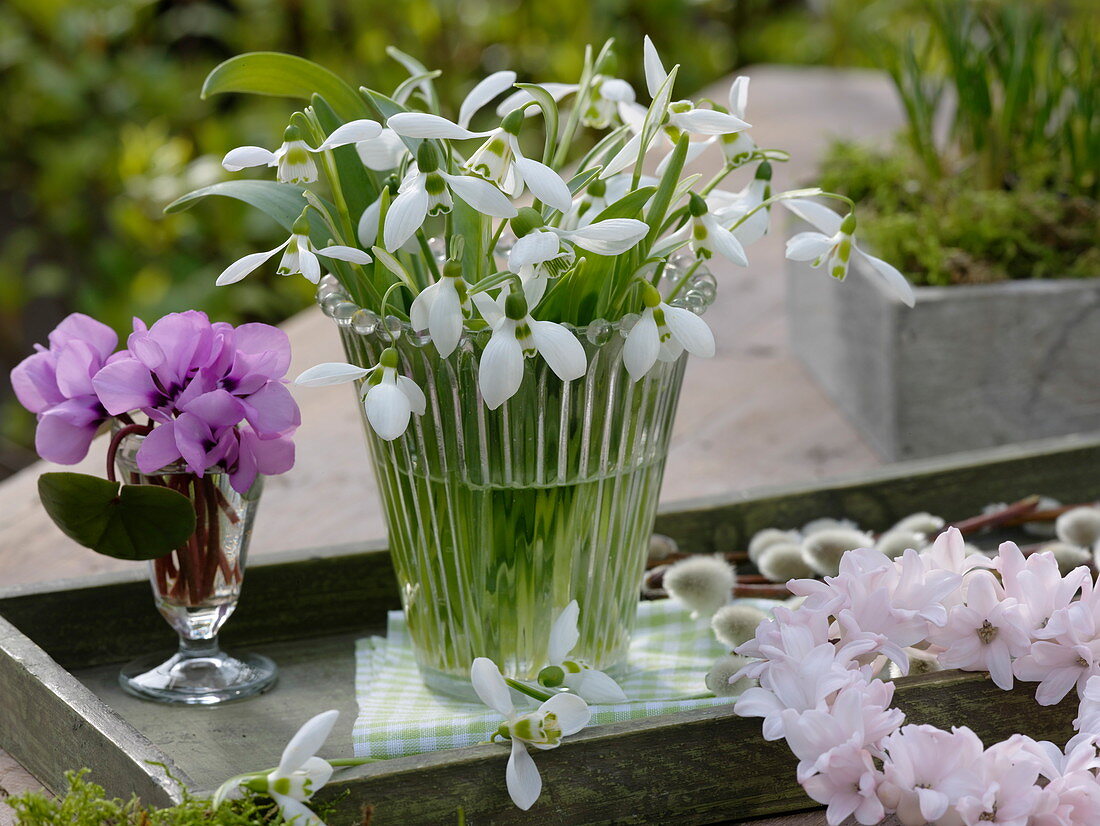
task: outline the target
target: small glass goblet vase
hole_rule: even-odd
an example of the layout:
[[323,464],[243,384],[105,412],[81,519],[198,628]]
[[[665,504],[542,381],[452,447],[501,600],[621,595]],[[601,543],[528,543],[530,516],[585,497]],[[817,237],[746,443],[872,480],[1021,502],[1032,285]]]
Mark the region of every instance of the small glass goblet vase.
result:
[[271,687],[277,678],[277,666],[267,657],[251,653],[232,656],[221,650],[216,635],[235,609],[241,592],[247,550],[263,482],[259,475],[249,490],[241,495],[231,487],[229,474],[218,468],[210,468],[200,477],[178,462],[150,475],[139,472],[135,458],[142,436],[126,436],[115,457],[121,480],[134,484],[156,484],[178,491],[194,504],[197,528],[187,542],[170,553],[149,562],[150,579],[157,609],[179,636],[179,651],[166,658],[164,654],[144,656],[124,666],[118,679],[123,690],[139,697],[167,703],[210,705],[257,695]]

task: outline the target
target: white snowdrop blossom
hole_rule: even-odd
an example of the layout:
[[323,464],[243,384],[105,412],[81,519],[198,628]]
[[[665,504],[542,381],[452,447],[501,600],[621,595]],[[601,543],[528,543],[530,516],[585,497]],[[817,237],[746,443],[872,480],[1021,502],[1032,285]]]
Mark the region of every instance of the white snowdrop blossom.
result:
[[238,282],[257,269],[279,252],[283,252],[277,270],[279,275],[301,274],[312,283],[318,283],[321,276],[321,267],[318,256],[364,265],[372,261],[371,256],[360,249],[344,245],[331,245],[316,249],[309,237],[310,229],[306,211],[304,210],[293,226],[291,234],[287,240],[270,251],[248,254],[227,267],[216,280],[217,287]]
[[855,242],[856,217],[851,211],[843,218],[828,208],[815,202],[802,199],[791,198],[781,202],[794,214],[816,227],[818,231],[801,232],[787,241],[786,258],[795,261],[809,261],[815,269],[825,262],[828,274],[838,280],[845,280],[853,253],[860,256],[882,277],[890,291],[909,307],[914,306],[915,296],[907,279],[892,265],[863,251]]
[[360,393],[368,422],[381,439],[392,442],[406,431],[412,414],[423,415],[426,408],[426,398],[420,387],[411,379],[397,373],[398,354],[392,347],[381,352],[377,366],[365,368],[345,363],[323,363],[305,371],[294,381],[297,385],[315,387],[361,381]]
[[635,246],[648,233],[648,225],[641,220],[620,218],[595,222],[573,229],[543,226],[541,218],[535,210],[524,207],[521,219],[511,223],[518,237],[508,255],[508,269],[520,277],[529,307],[536,307],[543,297],[549,281],[560,276],[570,269],[577,259],[575,247],[599,255],[611,256],[623,253]]
[[549,665],[539,672],[538,681],[541,685],[551,688],[557,688],[563,685],[589,703],[623,703],[629,700],[615,680],[602,671],[595,670],[579,659],[571,659],[570,655],[579,640],[578,622],[580,606],[574,599],[563,609],[551,627],[548,649]]
[[519,144],[518,136],[523,120],[523,110],[517,110],[505,116],[500,126],[486,134],[487,139],[470,157],[463,165],[469,172],[495,184],[514,199],[523,194],[525,186],[537,198],[551,207],[564,213],[568,212],[572,205],[572,195],[567,184],[557,172],[540,162],[525,156]]
[[731,231],[723,226],[718,216],[711,212],[706,201],[695,193],[690,193],[688,209],[691,220],[678,232],[672,235],[669,240],[690,239],[690,249],[697,259],[709,260],[716,254],[740,266],[748,266],[748,260],[741,242]]
[[[719,145],[727,164],[733,167],[738,167],[750,161],[757,148],[755,143],[745,130],[722,134],[719,138]],[[750,79],[746,76],[738,76],[731,85],[729,93],[729,111],[736,117],[744,121],[746,112]]]
[[450,212],[453,206],[452,193],[483,214],[499,218],[513,218],[518,210],[503,193],[490,183],[480,178],[468,175],[453,175],[440,169],[438,156],[432,144],[426,141],[420,145],[416,163],[412,165],[399,187],[397,196],[390,205],[383,229],[384,245],[389,252],[398,249],[418,231],[428,217]]
[[[712,141],[714,136],[736,133],[749,128],[750,124],[733,114],[715,109],[700,108],[690,100],[677,100],[669,103],[661,131],[670,145],[675,146],[682,135],[703,136],[704,140],[690,142],[687,163],[698,156]],[[631,166],[637,161],[642,139],[641,132],[647,109],[639,104],[624,103],[620,110],[622,118],[635,134],[607,164],[600,177],[609,177]],[[651,97],[655,97],[669,76],[650,38],[646,36],[644,40],[644,66],[647,89]],[[658,167],[659,175],[667,161],[667,156]]]
[[456,349],[462,335],[464,319],[471,314],[472,306],[461,271],[461,265],[454,261],[449,261],[444,265],[440,279],[420,292],[414,300],[409,311],[411,325],[416,331],[428,330],[440,356],[445,359]]
[[229,780],[218,789],[213,799],[215,807],[243,787],[257,793],[269,796],[277,805],[284,820],[293,826],[324,826],[323,821],[304,804],[330,780],[334,770],[330,762],[315,756],[331,733],[339,714],[337,710],[330,710],[315,716],[301,726],[285,747],[278,766],[271,772],[240,775]]
[[738,192],[727,192],[714,189],[707,198],[708,209],[714,214],[721,226],[729,228],[735,238],[743,247],[756,242],[768,232],[771,214],[771,206],[762,206],[772,195],[771,187],[772,167],[770,163],[765,161],[758,165],[752,180]]
[[355,143],[355,149],[363,165],[372,171],[385,172],[397,168],[403,159],[410,154],[407,147],[398,134],[389,128],[383,128],[376,138]]
[[382,131],[381,125],[375,121],[363,119],[343,124],[331,133],[320,146],[314,149],[306,143],[298,127],[292,124],[285,129],[283,142],[279,148],[273,151],[257,146],[243,146],[230,150],[223,158],[222,165],[227,171],[236,172],[248,167],[265,166],[277,168],[277,178],[280,182],[298,184],[315,182],[317,178],[317,167],[312,155],[350,144],[357,144],[378,138]]
[[506,770],[506,784],[512,800],[522,810],[529,810],[541,794],[542,780],[534,761],[526,747],[530,745],[539,750],[553,749],[560,745],[563,737],[576,733],[588,724],[591,715],[587,703],[577,694],[559,693],[542,703],[537,710],[527,712],[517,711],[512,701],[508,686],[495,663],[484,657],[476,658],[471,667],[471,683],[481,701],[506,719],[494,735],[511,740],[511,751]]
[[714,355],[715,345],[713,334],[703,319],[686,309],[672,306],[664,302],[656,289],[647,284],[643,293],[644,309],[640,317],[628,333],[623,349],[624,365],[633,381],[638,381],[648,373],[658,359],[668,362],[674,361],[686,350],[693,355],[701,357],[710,357]]
[[[494,312],[486,319],[493,327],[492,335],[483,352],[479,365],[479,385],[484,403],[494,410],[517,393],[523,381],[525,359],[541,355],[552,371],[564,382],[580,378],[587,370],[587,359],[583,347],[574,334],[562,325],[552,322],[535,320],[529,314],[526,301],[521,293],[509,293],[504,299],[504,311],[499,316]],[[478,306],[485,314],[488,305],[481,301]]]

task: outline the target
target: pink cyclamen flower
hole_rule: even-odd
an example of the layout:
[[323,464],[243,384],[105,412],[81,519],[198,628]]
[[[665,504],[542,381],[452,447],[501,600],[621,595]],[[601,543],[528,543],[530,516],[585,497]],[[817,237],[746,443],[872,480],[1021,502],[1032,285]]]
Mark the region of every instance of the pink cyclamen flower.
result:
[[945,650],[938,655],[939,663],[946,668],[959,668],[972,671],[988,671],[996,685],[1005,690],[1012,689],[1012,659],[1027,654],[1031,641],[1026,626],[1027,622],[1021,615],[1013,598],[1002,598],[999,585],[991,572],[979,571],[970,575],[966,595],[966,603],[952,608],[945,628],[933,630],[928,639]]
[[870,753],[851,744],[831,750],[823,761],[821,773],[808,778],[802,785],[811,798],[827,806],[826,817],[829,826],[838,826],[850,816],[854,816],[858,823],[868,826],[879,823],[885,817],[885,811],[877,793],[882,776],[876,769]]
[[83,459],[100,425],[109,417],[93,387],[93,377],[103,366],[121,355],[113,354],[117,344],[117,335],[111,328],[83,314],[73,313],[64,319],[49,335],[49,348],[35,345],[37,352],[23,360],[11,371],[11,383],[16,396],[22,405],[37,416],[36,449],[42,458],[62,464],[74,464]]
[[955,728],[950,733],[928,725],[907,725],[885,739],[882,744],[890,759],[884,763],[884,777],[879,790],[880,798],[887,808],[895,811],[903,826],[923,826],[927,823],[940,821],[954,804],[964,797],[981,793],[981,780],[974,770],[983,754],[983,746],[979,738],[968,728]]
[[241,491],[248,489],[258,474],[283,473],[293,465],[293,446],[289,438],[300,423],[300,412],[284,381],[291,357],[287,334],[270,325],[211,323],[203,312],[192,311],[167,315],[148,328],[136,318],[126,354],[97,373],[92,382],[107,412],[113,415],[140,410],[156,425],[136,453],[140,471],[150,474],[181,459],[191,471],[201,476],[207,468],[220,467],[229,471],[234,488]]

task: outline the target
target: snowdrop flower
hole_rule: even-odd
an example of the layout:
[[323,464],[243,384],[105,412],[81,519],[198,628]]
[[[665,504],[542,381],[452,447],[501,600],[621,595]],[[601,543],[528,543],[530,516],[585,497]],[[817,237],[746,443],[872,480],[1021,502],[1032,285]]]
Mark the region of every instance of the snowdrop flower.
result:
[[527,743],[542,751],[558,747],[563,737],[577,732],[586,726],[590,718],[590,711],[585,701],[575,694],[559,693],[542,703],[536,711],[521,714],[515,709],[507,685],[496,664],[484,657],[476,658],[471,667],[471,682],[479,698],[488,706],[503,716],[505,720],[496,733],[512,742],[511,752],[506,771],[507,788],[514,803],[523,810],[528,810],[537,800],[541,792],[542,781],[535,763],[526,748]]
[[691,610],[693,619],[702,616],[709,618],[721,607],[729,602],[736,579],[733,568],[721,557],[706,555],[692,555],[673,563],[664,574],[663,583],[665,590]]
[[938,655],[942,667],[976,671],[988,671],[995,684],[1003,690],[1010,690],[1013,684],[1012,671],[1012,659],[1028,652],[1030,640],[1024,619],[1019,614],[1016,601],[998,594],[1000,587],[992,574],[986,571],[980,571],[973,574],[968,582],[965,605],[952,607],[946,625],[941,629],[933,629],[928,640],[946,649]]
[[554,622],[551,628],[548,650],[549,665],[540,671],[537,681],[543,686],[557,688],[563,685],[589,703],[626,703],[628,699],[616,681],[606,674],[591,668],[580,660],[568,659],[579,639],[578,623],[579,609],[577,601],[572,600]]
[[301,274],[312,283],[317,284],[321,275],[321,268],[318,256],[364,265],[372,261],[371,256],[359,249],[343,245],[331,245],[318,249],[314,247],[309,236],[310,227],[305,209],[292,226],[290,238],[272,250],[246,255],[226,268],[216,280],[216,286],[222,286],[238,282],[257,269],[278,252],[283,251],[277,270],[279,275]]
[[[698,108],[691,100],[677,100],[668,104],[662,129],[667,142],[674,146],[683,134],[703,136],[706,140],[690,142],[686,162],[693,160],[712,142],[714,136],[738,132],[752,126],[733,114],[715,109]],[[620,110],[624,122],[634,131],[634,135],[607,164],[600,175],[605,178],[618,173],[634,164],[637,160],[641,144],[641,131],[647,109],[639,104],[624,103]],[[647,88],[652,99],[669,77],[650,38],[646,36],[644,40],[644,66]],[[668,160],[667,156],[658,167],[659,175]]]
[[645,307],[640,317],[628,333],[623,349],[624,365],[633,381],[637,381],[647,374],[658,359],[668,362],[674,361],[686,350],[693,355],[701,357],[710,357],[714,355],[715,345],[713,334],[705,322],[689,310],[670,306],[663,301],[658,290],[646,283],[643,288],[643,300]]
[[707,199],[708,207],[714,215],[721,226],[729,228],[735,238],[743,247],[756,242],[768,232],[771,213],[771,206],[759,208],[772,194],[771,186],[772,168],[771,164],[765,161],[758,165],[753,178],[742,190],[732,193],[714,189]]
[[493,332],[479,362],[479,384],[484,402],[491,409],[495,409],[517,393],[524,378],[524,359],[541,355],[553,372],[564,382],[580,378],[587,370],[587,359],[583,347],[574,334],[560,324],[535,320],[529,315],[527,302],[521,293],[509,293],[504,300],[504,313],[485,319],[493,325]]
[[853,236],[856,226],[855,214],[851,212],[843,218],[825,206],[803,199],[789,199],[782,202],[794,214],[816,227],[820,231],[799,233],[787,241],[786,258],[795,261],[810,261],[815,268],[826,262],[827,273],[840,281],[845,279],[853,252],[860,255],[885,281],[889,289],[904,303],[910,307],[914,306],[915,298],[912,288],[903,275],[892,265],[867,253],[858,247]]
[[256,146],[243,146],[230,150],[223,158],[222,165],[227,171],[236,172],[248,167],[264,166],[277,167],[277,180],[283,183],[311,183],[317,180],[317,167],[311,155],[327,151],[340,146],[368,141],[378,138],[382,131],[381,125],[373,120],[354,120],[339,127],[315,150],[306,143],[299,128],[292,124],[286,128],[282,145],[275,151]]
[[285,747],[278,768],[267,774],[240,775],[228,781],[217,790],[212,803],[216,807],[241,786],[258,793],[270,796],[276,803],[284,820],[293,826],[324,826],[323,821],[304,804],[329,781],[333,773],[333,766],[315,755],[330,734],[340,713],[335,710],[330,710],[314,716],[302,726]]
[[404,158],[410,154],[408,149],[398,134],[389,128],[383,128],[376,138],[370,140],[355,142],[355,148],[361,161],[367,168],[377,172],[383,172],[396,169]]
[[463,166],[469,172],[493,183],[514,198],[519,197],[526,186],[537,199],[566,214],[572,206],[572,195],[566,183],[559,174],[549,167],[524,155],[518,141],[518,137],[523,119],[523,110],[516,110],[505,116],[500,126],[486,134],[487,139],[470,157]]
[[410,321],[414,331],[428,330],[441,358],[447,358],[457,346],[462,334],[464,318],[470,316],[471,306],[460,264],[455,261],[446,261],[440,279],[420,292],[414,300],[410,308]]
[[499,218],[511,218],[517,214],[517,210],[500,190],[483,179],[467,175],[453,175],[441,170],[437,153],[433,145],[426,141],[420,144],[416,164],[411,166],[387,212],[383,229],[384,243],[387,250],[394,251],[412,237],[428,217],[450,212],[453,206],[452,193],[483,214]]
[[501,70],[493,73],[483,79],[473,87],[464,99],[460,106],[457,125],[463,128],[468,128],[472,117],[480,110],[498,96],[512,87],[517,78],[516,72],[508,70]]
[[[593,78],[591,84],[592,94],[582,115],[582,126],[598,129],[607,128],[618,119],[622,120],[625,107],[635,102],[636,96],[633,88],[626,81],[597,73]],[[498,105],[497,114],[503,117],[535,101],[529,91],[521,89],[508,97]],[[579,90],[579,84],[551,83],[538,84],[558,102]]]
[[362,380],[360,390],[367,419],[378,436],[385,441],[391,441],[402,435],[407,428],[412,414],[423,415],[426,408],[426,399],[422,390],[413,380],[397,373],[398,353],[392,348],[388,348],[381,353],[378,364],[373,367],[365,368],[345,363],[323,363],[307,370],[295,379],[295,384],[312,387],[326,386]]
[[722,226],[717,216],[710,211],[706,201],[693,191],[689,196],[688,208],[690,219],[682,229],[668,238],[678,241],[684,238],[690,238],[690,248],[697,259],[707,260],[717,254],[741,266],[748,266],[748,262],[743,246],[731,231]]
[[576,261],[575,247],[603,256],[619,255],[634,247],[648,232],[648,225],[639,220],[618,218],[591,223],[571,230],[544,226],[541,217],[536,210],[525,206],[511,225],[518,239],[508,253],[508,270],[519,275],[529,307],[535,307],[541,301],[550,279],[556,278],[565,273]]
[[[735,168],[749,162],[757,148],[755,143],[745,130],[722,134],[719,138],[719,145],[728,166]],[[729,93],[729,109],[731,114],[743,121],[746,116],[749,83],[749,78],[745,76],[738,76],[731,85]]]

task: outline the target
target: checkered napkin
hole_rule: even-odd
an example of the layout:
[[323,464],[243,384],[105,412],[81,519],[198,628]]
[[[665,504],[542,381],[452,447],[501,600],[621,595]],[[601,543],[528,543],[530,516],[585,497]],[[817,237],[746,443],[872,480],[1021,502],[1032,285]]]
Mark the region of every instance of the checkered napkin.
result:
[[[451,699],[428,691],[419,678],[403,612],[389,612],[387,637],[368,637],[357,642],[356,692],[360,711],[352,731],[356,757],[386,758],[465,746],[488,740],[501,722],[500,715],[480,704]],[[714,638],[705,619],[691,620],[689,612],[670,599],[639,603],[637,627],[630,648],[627,671],[619,682],[631,703],[594,705],[591,726],[731,702],[731,698],[697,697],[705,691],[704,676],[717,657],[727,652]],[[776,603],[760,600],[742,600],[768,610]]]

